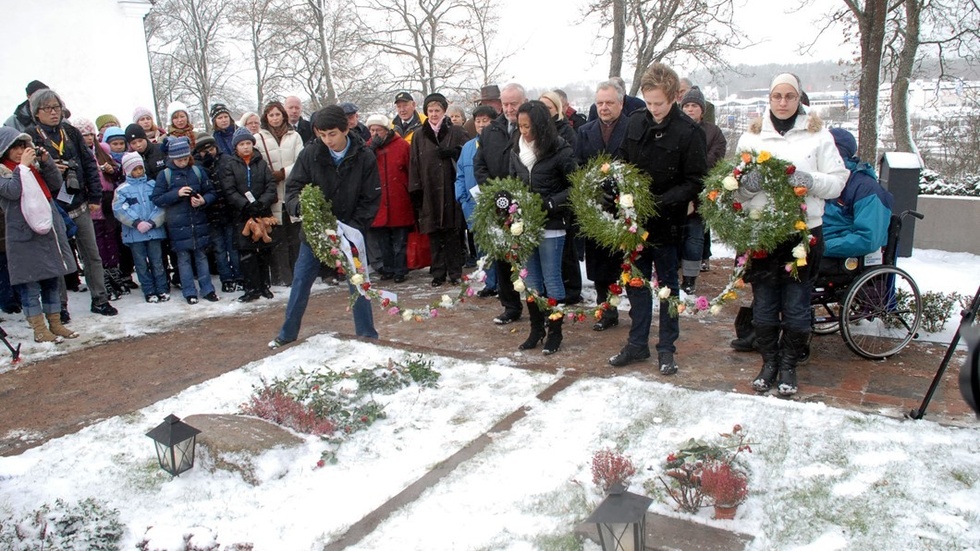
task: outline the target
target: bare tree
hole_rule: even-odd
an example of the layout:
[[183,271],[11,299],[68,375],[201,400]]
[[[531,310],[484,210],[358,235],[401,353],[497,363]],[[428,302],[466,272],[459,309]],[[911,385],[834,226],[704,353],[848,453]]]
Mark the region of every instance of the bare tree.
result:
[[[625,60],[627,54],[633,59],[633,76],[630,94],[637,94],[641,76],[648,66],[655,62],[672,62],[691,61],[715,72],[733,69],[723,56],[729,49],[743,47],[744,35],[733,22],[734,5],[732,0],[596,0],[586,8],[586,15],[599,14],[603,25],[613,25],[614,31],[611,56],[610,73],[620,71],[623,62],[615,63],[617,56]],[[622,41],[615,30],[621,21],[624,29]],[[623,14],[620,21],[620,9]]]
[[490,84],[500,78],[500,70],[506,60],[512,57],[513,52],[500,53],[494,50],[493,45],[498,32],[500,18],[497,11],[497,5],[490,0],[461,0],[470,15],[466,27],[469,34],[469,39],[464,45],[465,53],[472,58],[471,62],[476,68],[479,88]]
[[211,122],[207,116],[211,100],[221,96],[230,97],[236,94],[229,85],[231,77],[231,58],[225,49],[224,38],[219,31],[226,21],[225,17],[229,6],[229,0],[164,0],[152,8],[160,17],[158,31],[162,38],[156,47],[151,46],[151,58],[173,64],[173,73],[181,76],[180,81],[172,83],[172,93],[178,97],[191,96],[201,109],[206,127],[210,132]]
[[256,110],[260,110],[266,102],[266,97],[277,92],[284,76],[282,62],[284,58],[283,53],[286,48],[286,39],[285,26],[281,24],[282,14],[288,7],[283,0],[235,0],[228,17],[230,23],[237,28],[248,30],[246,44],[249,51],[256,84]]
[[621,76],[623,63],[623,56],[625,44],[626,22],[626,9],[625,4],[626,0],[611,0],[612,6],[612,18],[613,36],[611,45],[610,66],[608,76],[613,77]]
[[375,29],[373,33],[363,33],[361,40],[364,45],[373,50],[407,60],[405,69],[393,75],[395,81],[411,88],[416,88],[426,95],[437,90],[458,87],[465,81],[468,72],[465,63],[471,38],[461,31],[464,19],[468,12],[462,0],[361,0],[356,5],[359,18],[358,27]]

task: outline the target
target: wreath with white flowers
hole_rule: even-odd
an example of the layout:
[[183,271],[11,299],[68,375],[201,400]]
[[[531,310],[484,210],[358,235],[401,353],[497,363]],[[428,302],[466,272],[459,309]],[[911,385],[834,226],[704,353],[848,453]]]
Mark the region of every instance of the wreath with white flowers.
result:
[[365,266],[360,262],[358,253],[349,256],[343,251],[345,238],[340,231],[337,218],[333,215],[331,205],[317,186],[309,184],[300,193],[300,204],[303,229],[307,242],[314,254],[322,263],[336,268],[339,276],[344,276],[349,283],[358,289],[358,294],[351,294],[350,305],[360,296],[377,303],[390,315],[400,315],[404,321],[418,321],[438,317],[440,309],[452,308],[458,303],[475,294],[470,282],[485,280],[484,259],[478,262],[477,270],[468,275],[464,275],[460,289],[456,297],[445,294],[431,304],[414,308],[406,308],[398,303],[396,295],[376,288],[369,280]]
[[[798,278],[797,268],[805,265],[811,237],[806,221],[805,187],[792,185],[790,177],[797,169],[793,164],[774,157],[767,151],[741,153],[736,159],[722,162],[713,169],[706,180],[699,209],[709,228],[725,243],[740,253],[748,253],[741,267],[745,270],[753,257],[764,256],[791,238],[798,237],[801,243],[793,249],[794,260],[785,264],[786,271]],[[736,193],[740,188],[742,177],[755,171],[760,173],[761,190],[767,198],[767,204],[761,209],[747,209],[737,200]]]
[[516,264],[524,264],[538,246],[543,238],[546,216],[540,196],[529,189],[527,185],[517,178],[490,179],[481,189],[473,215],[473,230],[474,240],[488,258]]

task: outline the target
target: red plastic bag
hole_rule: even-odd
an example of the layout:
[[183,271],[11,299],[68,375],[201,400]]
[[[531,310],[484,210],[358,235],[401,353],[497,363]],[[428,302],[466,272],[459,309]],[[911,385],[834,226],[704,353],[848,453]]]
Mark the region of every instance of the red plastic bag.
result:
[[431,264],[431,256],[429,236],[414,230],[408,234],[406,250],[407,260],[407,265],[409,269],[419,269],[427,267]]

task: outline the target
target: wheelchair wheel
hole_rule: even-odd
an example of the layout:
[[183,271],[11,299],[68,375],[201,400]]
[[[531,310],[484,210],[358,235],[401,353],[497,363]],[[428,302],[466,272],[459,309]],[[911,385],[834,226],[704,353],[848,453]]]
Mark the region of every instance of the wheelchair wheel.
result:
[[920,293],[916,283],[907,272],[893,266],[883,266],[863,272],[853,283],[841,307],[840,316],[841,333],[847,346],[858,355],[871,359],[884,359],[899,352],[914,338],[921,321],[922,307]]
[[818,335],[826,335],[834,333],[840,329],[838,306],[830,304],[816,304],[812,306],[813,312],[813,332]]

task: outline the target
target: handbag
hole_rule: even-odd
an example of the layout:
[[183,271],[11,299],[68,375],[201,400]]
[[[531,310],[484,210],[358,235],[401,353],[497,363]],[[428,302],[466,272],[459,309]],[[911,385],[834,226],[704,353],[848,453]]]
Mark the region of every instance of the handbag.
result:
[[407,264],[408,268],[413,270],[428,267],[431,263],[431,254],[429,236],[420,232],[416,228],[408,234],[406,248]]
[[41,188],[39,182],[32,171],[25,167],[21,167],[21,184],[22,189],[20,205],[22,214],[28,224],[34,232],[43,235],[48,234],[51,230],[53,222],[51,205]]

